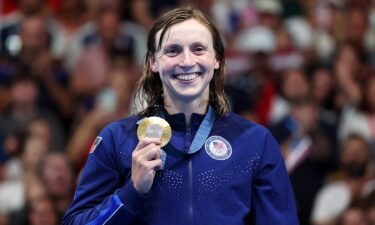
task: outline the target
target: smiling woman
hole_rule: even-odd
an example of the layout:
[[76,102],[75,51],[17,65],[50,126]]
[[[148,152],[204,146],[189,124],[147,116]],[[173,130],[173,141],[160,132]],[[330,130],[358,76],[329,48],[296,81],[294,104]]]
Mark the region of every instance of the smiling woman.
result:
[[[201,92],[206,91],[210,96],[205,96],[206,100],[205,107],[208,103],[214,108],[216,113],[221,116],[229,111],[229,104],[224,93],[225,65],[224,50],[224,46],[219,32],[212,22],[198,10],[175,10],[170,12],[164,18],[157,21],[149,33],[147,44],[148,52],[144,63],[145,69],[137,93],[138,102],[146,101],[146,104],[139,104],[148,106],[144,109],[138,109],[143,115],[150,115],[154,114],[154,105],[164,105],[165,101],[163,97],[167,87],[162,86],[162,79],[167,79],[163,76],[171,76],[170,80],[178,76],[180,81],[193,79],[197,77],[207,82],[200,82]],[[201,101],[190,98],[190,102],[194,105],[201,104]],[[170,100],[166,103],[170,106]],[[200,100],[205,97],[200,96]]]
[[[212,36],[208,28],[200,22],[194,19],[189,19],[168,29],[168,36],[161,41],[161,45],[157,52],[150,58],[150,67],[155,76],[159,75],[163,85],[164,103],[167,107],[165,108],[173,114],[180,112],[184,112],[188,124],[190,117],[193,112],[204,114],[206,110],[209,98],[209,84],[212,79],[215,69],[219,69],[219,63],[216,59],[215,52],[213,46]],[[160,40],[161,31],[157,32],[157,41]]]
[[136,97],[141,101],[145,101],[138,114],[110,124],[101,131],[98,137],[100,141],[94,144],[95,150],[90,155],[81,177],[72,205],[64,217],[63,224],[87,224],[186,225],[220,224],[241,225],[249,224],[262,225],[298,225],[293,194],[279,148],[275,140],[265,128],[230,112],[224,91],[225,68],[223,43],[217,29],[200,11],[190,8],[179,8],[169,12],[156,21],[149,34],[147,43],[148,51],[144,64],[143,75],[139,83]]

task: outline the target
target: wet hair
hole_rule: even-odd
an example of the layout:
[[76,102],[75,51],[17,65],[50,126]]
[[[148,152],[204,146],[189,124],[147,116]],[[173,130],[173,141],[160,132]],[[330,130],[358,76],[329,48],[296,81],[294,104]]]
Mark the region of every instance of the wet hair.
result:
[[[155,22],[148,35],[146,56],[144,60],[144,64],[142,76],[138,83],[135,96],[135,108],[139,115],[144,115],[148,116],[156,114],[158,109],[156,109],[164,104],[163,97],[163,87],[162,82],[159,76],[151,70],[149,62],[160,49],[166,34],[172,26],[190,19],[194,19],[208,28],[212,36],[214,49],[216,58],[219,63],[219,68],[215,69],[213,77],[209,85],[209,103],[214,109],[217,116],[222,116],[229,111],[229,102],[224,92],[225,70],[225,58],[224,45],[222,39],[218,30],[214,24],[200,11],[190,7],[185,8],[178,8],[168,12]],[[160,37],[157,44],[156,41],[156,36],[159,31],[161,31]]]

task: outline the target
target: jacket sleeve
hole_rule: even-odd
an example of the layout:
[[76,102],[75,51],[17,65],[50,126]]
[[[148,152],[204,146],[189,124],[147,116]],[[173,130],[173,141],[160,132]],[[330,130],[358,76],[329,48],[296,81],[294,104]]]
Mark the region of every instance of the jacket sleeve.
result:
[[121,175],[115,152],[114,138],[110,129],[106,127],[99,135],[96,140],[91,149],[90,154],[81,175],[79,184],[75,193],[74,199],[64,217],[62,223],[63,225],[100,224],[131,224],[137,217],[143,205],[145,198],[135,190],[129,178]]
[[272,225],[276,224],[281,225],[299,225],[296,209],[294,195],[289,179],[279,146],[270,133],[266,131],[264,136],[259,139],[264,141],[259,144],[261,151],[260,156],[260,160],[253,183],[252,192],[253,198],[252,207],[251,224],[262,225]]

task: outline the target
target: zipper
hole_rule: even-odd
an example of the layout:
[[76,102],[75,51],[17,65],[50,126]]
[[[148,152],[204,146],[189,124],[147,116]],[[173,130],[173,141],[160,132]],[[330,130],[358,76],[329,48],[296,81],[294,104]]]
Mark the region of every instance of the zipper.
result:
[[192,225],[193,225],[193,185],[192,168],[192,160],[190,157],[188,166],[189,170],[189,209],[188,207],[189,213],[189,224]]
[[191,131],[190,127],[188,127],[186,128],[185,143],[185,151],[186,153],[189,152],[191,144]]
[[[189,203],[188,208],[189,224],[192,225],[193,225],[193,182],[192,159],[190,156],[188,164],[188,173],[189,177],[188,178],[189,182],[188,205]],[[185,150],[187,152],[189,151],[191,144],[191,131],[190,127],[187,127],[186,129]]]

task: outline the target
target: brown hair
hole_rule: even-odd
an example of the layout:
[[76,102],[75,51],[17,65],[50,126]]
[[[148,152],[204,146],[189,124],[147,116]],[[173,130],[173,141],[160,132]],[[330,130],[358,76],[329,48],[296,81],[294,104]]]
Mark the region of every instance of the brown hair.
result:
[[[218,116],[222,116],[229,111],[229,104],[224,92],[225,70],[225,62],[224,45],[222,39],[218,30],[212,22],[200,11],[189,7],[190,8],[179,8],[172,10],[165,14],[158,20],[155,23],[148,34],[147,47],[147,53],[144,61],[143,74],[137,86],[135,98],[136,101],[135,106],[140,115],[144,115],[149,116],[157,113],[156,108],[163,105],[163,88],[161,79],[151,70],[149,62],[150,60],[160,48],[164,37],[169,28],[178,23],[191,19],[197,20],[209,29],[212,35],[213,43],[213,47],[215,51],[215,57],[219,63],[220,67],[214,71],[213,78],[210,83],[209,96],[209,104],[214,108],[215,112]],[[156,46],[156,36],[158,31],[161,31],[160,38]],[[144,107],[144,103],[148,104]],[[140,111],[139,108],[143,108]]]

